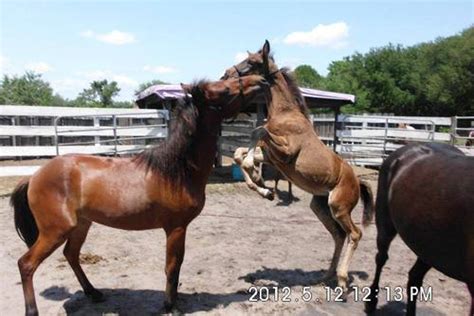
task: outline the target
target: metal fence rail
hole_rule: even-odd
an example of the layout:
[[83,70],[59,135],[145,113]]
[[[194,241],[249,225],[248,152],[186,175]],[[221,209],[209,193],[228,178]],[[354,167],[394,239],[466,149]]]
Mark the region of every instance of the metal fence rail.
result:
[[[66,152],[77,149],[86,145],[90,145],[94,146],[89,152],[101,154],[111,154],[116,155],[126,153],[133,153],[142,150],[149,145],[156,143],[157,140],[161,140],[167,137],[168,133],[168,112],[157,111],[152,115],[149,113],[139,113],[99,114],[83,115],[79,116],[83,119],[93,120],[94,125],[81,128],[61,125],[62,121],[71,117],[78,118],[73,115],[64,115],[56,117],[54,121],[54,127],[55,133],[54,140],[57,156],[65,152],[62,149],[67,147]],[[111,121],[111,125],[101,126],[100,121]],[[61,141],[66,139],[72,139],[72,141]],[[156,121],[150,124],[150,120]],[[85,138],[90,140],[83,140]]]

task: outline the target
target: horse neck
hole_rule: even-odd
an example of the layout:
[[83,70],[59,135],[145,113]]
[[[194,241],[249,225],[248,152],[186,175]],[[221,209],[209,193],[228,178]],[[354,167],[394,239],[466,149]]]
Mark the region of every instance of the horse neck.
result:
[[282,74],[278,73],[275,76],[275,81],[270,88],[271,98],[269,102],[267,102],[268,106],[268,117],[280,116],[285,113],[297,111],[300,111],[295,99],[295,98],[290,90],[286,81]]
[[196,144],[192,153],[193,161],[196,167],[191,176],[193,185],[196,188],[204,189],[213,166],[217,150],[217,143],[220,126],[220,121],[215,123],[215,127],[208,128],[202,125],[198,126],[195,140]]

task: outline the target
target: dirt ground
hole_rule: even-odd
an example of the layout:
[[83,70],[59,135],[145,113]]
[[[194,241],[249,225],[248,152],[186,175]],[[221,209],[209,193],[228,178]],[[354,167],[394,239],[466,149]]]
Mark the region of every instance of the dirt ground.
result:
[[[294,188],[297,201],[287,206],[285,202],[264,200],[240,183],[220,183],[215,179],[208,187],[207,202],[201,214],[191,224],[188,229],[185,260],[181,270],[179,308],[186,313],[221,315],[267,314],[298,315],[364,315],[362,302],[356,302],[353,291],[346,302],[327,301],[326,290],[318,281],[328,267],[333,249],[333,242],[330,235],[309,209],[310,195]],[[118,230],[94,224],[82,251],[83,268],[93,284],[104,292],[107,298],[105,302],[93,304],[85,296],[59,249],[41,265],[35,275],[35,292],[40,313],[44,315],[101,315],[105,314],[136,315],[156,314],[161,311],[165,286],[164,263],[165,238],[163,230],[134,232]],[[0,197],[0,269],[0,285],[1,289],[0,310],[2,315],[21,315],[24,311],[22,290],[16,261],[27,249],[16,233],[13,224],[13,213],[8,204],[8,197]],[[433,270],[426,275],[424,289],[432,288],[432,302],[418,302],[418,315],[468,315],[470,300],[466,286]],[[350,268],[350,284],[360,288],[370,285],[375,270],[376,232],[373,223],[365,231]],[[381,287],[405,287],[408,271],[416,258],[398,237],[392,243],[389,260],[381,277]],[[284,289],[289,286],[291,302],[282,302],[281,296],[275,301],[273,294],[269,301],[250,302],[248,290],[252,286]],[[405,302],[388,301],[382,294],[377,315],[404,315]],[[302,302],[302,290],[309,285],[312,296],[310,302]],[[3,179],[4,191],[8,191],[17,179]],[[361,210],[360,204],[352,215],[356,223],[360,224]],[[366,172],[375,184],[373,172]],[[281,182],[280,189],[286,189],[286,182]]]

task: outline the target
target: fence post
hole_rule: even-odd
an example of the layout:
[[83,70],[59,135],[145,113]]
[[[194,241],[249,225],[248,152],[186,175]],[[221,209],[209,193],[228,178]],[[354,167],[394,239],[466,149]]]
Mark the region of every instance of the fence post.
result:
[[[99,117],[95,117],[93,118],[94,126],[95,127],[100,127],[100,122]],[[100,136],[94,136],[95,147],[96,146],[100,146]]]
[[383,151],[385,157],[386,154],[386,148],[388,133],[388,120],[390,119],[386,118],[385,121],[385,127],[384,136],[384,140]]
[[455,143],[457,132],[456,133],[457,127],[457,118],[458,117],[455,116],[451,117],[452,122],[451,123],[451,145],[455,146]]
[[54,118],[54,127],[55,133],[54,138],[56,150],[56,154],[58,157],[59,153],[59,149],[58,132],[58,122],[60,119],[60,117],[59,116]]
[[337,106],[334,112],[334,130],[333,147],[333,151],[336,152],[337,152],[337,144],[338,138],[337,133],[338,117],[340,113],[340,108],[341,107]]
[[118,152],[117,145],[118,141],[117,136],[117,126],[116,115],[112,115],[113,125],[114,142],[114,146],[115,156],[117,156]]

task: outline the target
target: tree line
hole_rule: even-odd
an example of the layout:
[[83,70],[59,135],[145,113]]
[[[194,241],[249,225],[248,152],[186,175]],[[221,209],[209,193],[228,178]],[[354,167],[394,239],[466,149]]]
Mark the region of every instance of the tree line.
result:
[[327,76],[322,76],[309,65],[299,65],[294,71],[296,78],[301,86],[325,90],[354,94],[357,98],[355,105],[343,107],[343,111],[347,113],[363,112],[382,113],[392,113],[396,115],[437,116],[474,115],[474,27],[470,27],[457,35],[444,38],[439,38],[432,42],[424,43],[408,47],[390,44],[386,46],[372,49],[366,54],[357,53],[338,61],[332,62],[328,68]]
[[[131,108],[134,103],[127,101],[118,101],[114,100],[120,91],[117,81],[100,80],[92,81],[87,88],[84,88],[75,99],[70,100],[63,97],[57,93],[55,93],[49,83],[42,78],[41,75],[33,72],[27,72],[20,77],[5,75],[0,85],[0,104],[17,105],[63,106],[78,107],[99,107],[122,108]],[[152,85],[165,83],[159,80],[154,80],[140,84],[135,93],[137,94]]]

